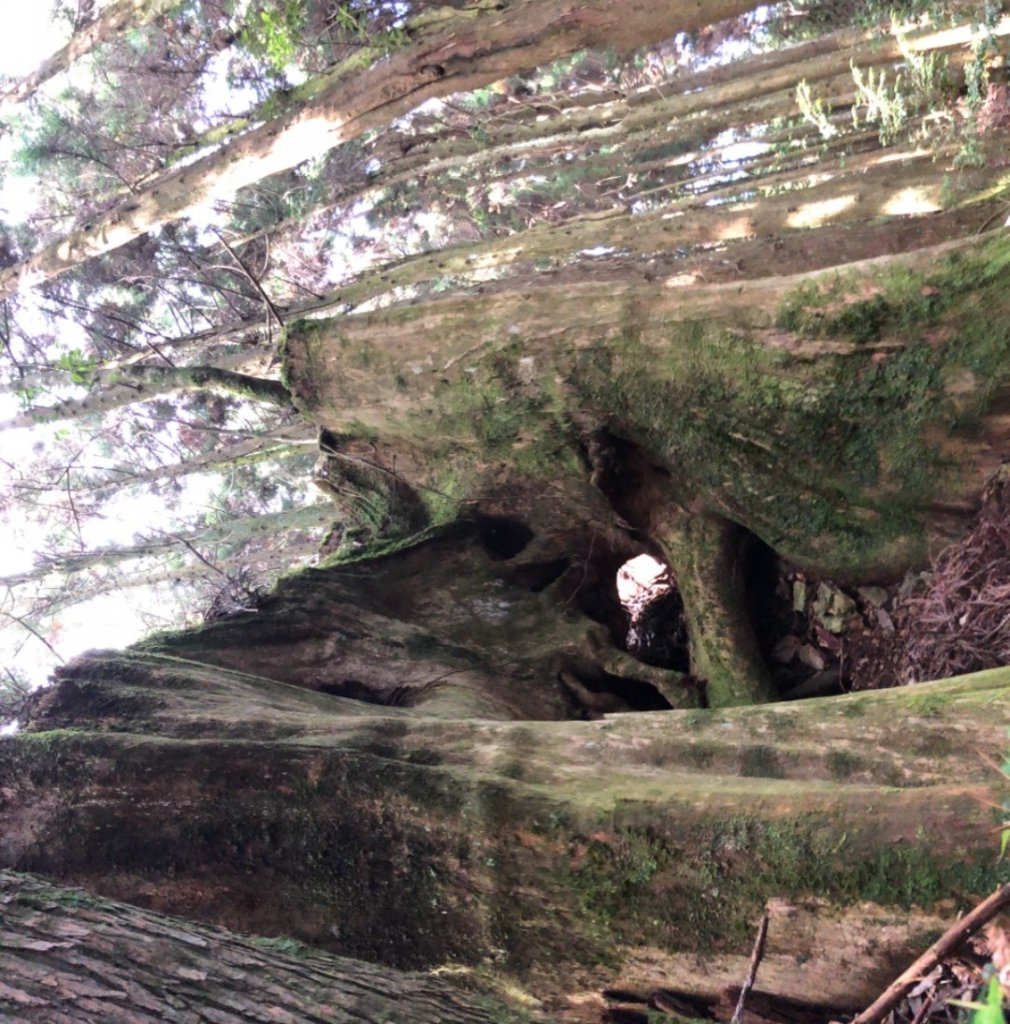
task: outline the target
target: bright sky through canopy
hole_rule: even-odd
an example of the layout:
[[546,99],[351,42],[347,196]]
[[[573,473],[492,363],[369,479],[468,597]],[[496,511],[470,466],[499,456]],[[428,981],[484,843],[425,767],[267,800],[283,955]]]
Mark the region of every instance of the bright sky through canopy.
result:
[[50,2],[26,3],[21,0],[0,0],[3,30],[0,34],[0,72],[6,78],[24,75],[34,69],[42,60],[61,46],[69,36],[69,26],[65,20],[53,20]]

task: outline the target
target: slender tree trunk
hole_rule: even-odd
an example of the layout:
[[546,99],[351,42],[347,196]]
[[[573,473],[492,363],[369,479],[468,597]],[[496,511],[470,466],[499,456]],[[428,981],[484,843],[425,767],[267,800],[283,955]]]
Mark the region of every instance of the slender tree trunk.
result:
[[[616,96],[605,94],[592,103],[584,96],[567,105],[551,103],[545,110],[533,101],[526,109],[509,106],[504,116],[489,115],[478,121],[480,131],[437,133],[428,138],[390,136],[373,144],[370,151],[381,164],[364,185],[356,182],[336,194],[345,203],[368,192],[386,190],[421,178],[444,174],[465,180],[507,162],[524,162],[576,151],[591,152],[595,167],[611,164],[616,179],[647,173],[651,166],[641,158],[644,152],[657,147],[668,152],[679,143],[686,149],[706,150],[712,160],[718,154],[706,148],[711,137],[730,128],[798,117],[796,89],[801,82],[813,86],[813,97],[847,114],[854,97],[851,68],[889,67],[904,59],[904,52],[941,56],[956,68],[969,59],[970,25],[948,31],[913,33],[902,41],[851,30],[733,63],[734,76],[721,67],[682,78],[663,90]],[[994,32],[1001,41],[1010,31],[1010,19],[1004,19]],[[656,166],[669,169],[668,156]],[[838,129],[852,140],[844,124]]]
[[[549,266],[539,275],[550,280],[571,254],[599,248],[619,252],[626,262],[660,253],[756,238],[766,240],[825,226],[860,226],[848,232],[847,254],[852,261],[877,255],[882,247],[900,237],[892,224],[867,229],[866,222],[879,220],[904,197],[914,196],[915,215],[941,212],[943,185],[937,179],[933,155],[911,150],[892,152],[884,163],[877,152],[863,158],[848,156],[818,164],[817,184],[777,191],[784,181],[802,185],[802,173],[748,179],[744,190],[738,185],[725,192],[725,202],[709,206],[713,194],[682,198],[654,212],[634,215],[621,209],[583,215],[555,224],[537,226],[521,233],[478,243],[450,247],[384,264],[335,289],[325,300],[307,303],[285,312],[286,320],[336,307],[353,308],[394,290],[445,278],[461,283],[494,270],[516,267],[528,277],[530,265]],[[808,238],[803,266],[809,268],[838,257],[837,248],[819,248]],[[707,260],[702,253],[693,259],[681,259],[685,275],[694,275],[699,283],[705,283]],[[763,260],[736,266],[734,278],[745,279],[764,272]],[[967,228],[963,220],[951,214],[943,219],[953,237]],[[940,222],[923,221],[921,234],[930,233],[933,241],[941,241]],[[721,250],[720,259],[732,263],[733,251]],[[969,221],[974,226],[983,221],[985,214],[975,214]],[[754,191],[768,189],[757,202]],[[782,273],[790,270],[779,257]]]
[[[304,428],[300,431],[293,425],[287,429],[275,432],[273,437],[261,435],[233,443],[204,454],[191,455],[183,461],[143,470],[121,467],[103,470],[105,479],[81,484],[79,489],[85,492],[105,495],[119,489],[171,479],[176,480],[196,473],[221,471],[226,468],[252,464],[268,460],[282,460],[311,453],[315,447],[317,430]],[[285,438],[276,437],[280,433],[286,434]],[[291,437],[300,433],[302,437]]]
[[293,412],[288,390],[281,382],[238,373],[212,366],[177,367],[134,364],[120,367],[111,372],[99,374],[97,389],[89,398],[68,400],[53,406],[33,409],[0,422],[0,431],[29,427],[41,422],[47,423],[96,415],[177,390],[213,390],[271,404]]
[[[54,573],[69,575],[95,567],[116,565],[132,561],[170,556],[188,557],[190,546],[208,551],[207,560],[214,564],[213,548],[218,545],[238,546],[255,538],[280,534],[285,530],[327,526],[336,518],[330,503],[319,503],[260,516],[226,520],[213,526],[182,534],[165,533],[162,538],[128,546],[99,549],[76,553],[57,553],[47,557],[44,563],[31,570],[1,578],[0,586],[15,587],[34,581],[42,580]],[[136,586],[149,581],[142,573],[136,576]]]
[[51,278],[91,257],[113,250],[158,226],[189,216],[215,199],[226,196],[269,175],[289,169],[414,108],[427,98],[474,88],[586,46],[615,45],[626,49],[748,11],[753,0],[679,0],[629,0],[618,9],[606,0],[580,0],[575,5],[554,0],[515,0],[503,9],[492,6],[450,12],[406,48],[334,84],[334,89],[231,142],[218,151],[167,175],[88,225],[0,273],[0,297],[10,296],[24,283]]
[[76,33],[68,43],[45,60],[31,73],[0,87],[0,105],[24,102],[45,82],[68,69],[74,61],[131,29],[139,27],[177,6],[180,0],[110,0],[92,22]]

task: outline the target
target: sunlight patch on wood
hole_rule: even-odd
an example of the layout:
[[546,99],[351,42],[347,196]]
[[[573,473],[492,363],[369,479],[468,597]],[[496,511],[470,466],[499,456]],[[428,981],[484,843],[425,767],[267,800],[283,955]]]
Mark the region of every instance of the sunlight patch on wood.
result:
[[786,222],[789,227],[794,229],[819,227],[838,216],[857,202],[857,196],[853,192],[849,194],[828,199],[806,203],[800,206],[787,218]]
[[[743,238],[748,238],[754,234],[754,222],[750,217],[744,216],[728,221],[716,233],[717,241],[726,241]],[[753,203],[747,205],[753,207]]]
[[931,213],[941,209],[936,187],[917,186],[903,189],[893,195],[882,207],[881,213],[891,216]]
[[954,28],[913,38],[905,38],[902,45],[912,52],[925,52],[970,45],[990,34],[999,37],[1010,35],[1010,16],[1003,16],[993,29],[986,29],[976,24],[963,24]]

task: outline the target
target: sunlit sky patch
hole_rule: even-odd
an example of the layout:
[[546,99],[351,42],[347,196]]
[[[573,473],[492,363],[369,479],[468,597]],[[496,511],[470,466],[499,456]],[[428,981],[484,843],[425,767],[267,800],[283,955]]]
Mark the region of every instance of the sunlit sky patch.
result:
[[[87,602],[63,609],[45,632],[63,661],[89,648],[126,646],[154,628],[172,628],[182,621],[176,593],[170,585],[109,592]],[[210,474],[184,476],[169,511],[162,498],[148,490],[122,495],[104,506],[100,517],[82,521],[81,538],[86,550],[134,543],[139,532],[149,533],[152,522],[168,531],[206,511],[219,512],[218,495],[225,481]],[[0,41],[0,81],[12,81],[31,71],[69,39],[72,27],[65,18],[53,18],[49,0],[34,4],[20,0],[0,0],[4,21]],[[14,666],[36,685],[44,682],[57,659],[39,640],[15,624],[11,616],[19,611],[11,593],[0,587],[0,669]],[[48,530],[43,513],[33,517],[23,507],[0,507],[0,525],[5,539],[0,548],[0,578],[33,569],[37,552],[46,550]],[[9,173],[17,141],[16,132],[0,133],[0,216],[9,227],[26,221],[36,205],[36,185],[31,177]],[[9,491],[19,476],[18,469],[29,464],[38,445],[48,452],[58,448],[61,424],[4,431],[0,469],[0,491]],[[71,318],[52,324],[30,290],[19,295],[19,324],[33,335],[54,335],[53,353],[87,349],[87,339]],[[205,80],[205,107],[211,112],[247,109],[257,99],[251,90],[230,90],[226,63],[220,60]],[[83,428],[75,438],[82,462],[97,467],[108,459]],[[22,412],[16,395],[0,391],[0,422]],[[55,93],[67,81],[64,75],[47,84],[46,92]],[[54,576],[38,582],[41,592],[60,583]],[[60,496],[42,494],[39,501],[59,500]],[[54,392],[48,398],[72,397]],[[263,511],[280,511],[279,505]]]

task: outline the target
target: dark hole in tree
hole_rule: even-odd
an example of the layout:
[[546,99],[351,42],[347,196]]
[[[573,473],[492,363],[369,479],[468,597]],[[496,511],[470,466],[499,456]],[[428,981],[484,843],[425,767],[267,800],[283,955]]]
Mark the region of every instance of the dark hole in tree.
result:
[[519,520],[502,516],[478,515],[476,521],[480,540],[492,558],[498,560],[509,560],[521,553],[535,536],[534,532]]
[[577,715],[593,718],[608,714],[635,711],[649,711],[670,710],[672,706],[653,684],[638,679],[621,677],[603,672],[581,675],[566,670],[560,673],[559,679],[567,693]]
[[349,679],[339,681],[324,683],[318,687],[318,691],[326,694],[385,706],[391,702],[380,697],[374,690],[358,680]]
[[[745,575],[747,610],[759,650],[768,668],[772,681],[780,696],[787,700],[841,692],[841,642],[818,624],[806,606],[805,591],[815,589],[817,581],[778,554],[756,536],[750,535],[742,552],[742,562]],[[800,603],[804,608],[794,607],[796,586],[800,587]]]
[[760,652],[768,665],[772,665],[771,653],[779,637],[798,625],[790,604],[779,591],[780,572],[778,555],[771,547],[756,537],[750,536],[742,556],[745,575],[747,609]]

